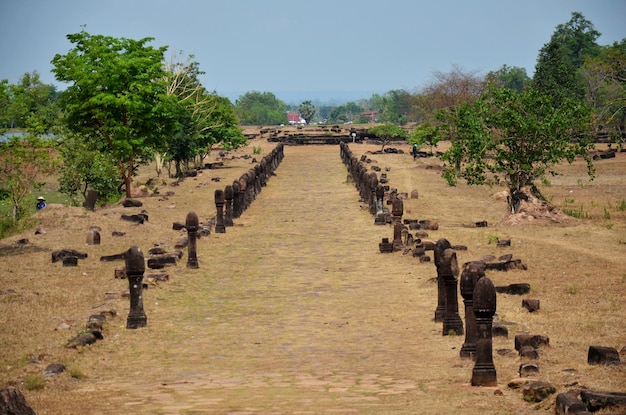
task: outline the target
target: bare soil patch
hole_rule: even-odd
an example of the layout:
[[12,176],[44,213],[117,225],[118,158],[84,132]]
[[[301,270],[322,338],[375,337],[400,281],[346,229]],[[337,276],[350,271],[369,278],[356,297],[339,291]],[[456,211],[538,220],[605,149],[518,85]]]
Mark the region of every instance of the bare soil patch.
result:
[[[524,402],[520,391],[506,387],[523,361],[514,353],[494,353],[499,388],[476,388],[469,385],[473,363],[459,358],[462,336],[442,336],[441,324],[433,321],[437,300],[434,265],[400,253],[380,254],[377,243],[394,234],[390,226],[377,226],[350,183],[337,146],[286,147],[284,160],[252,206],[223,234],[213,234],[198,239],[199,270],[186,269],[186,255],[176,266],[165,268],[170,280],[151,283],[143,295],[148,327],[132,331],[125,328],[130,303],[121,295],[129,288],[126,280],[114,279],[114,269],[124,263],[102,263],[99,256],[119,253],[136,244],[145,252],[156,244],[170,251],[184,231],[174,231],[171,224],[194,210],[203,222],[215,216],[214,194],[253,166],[247,157],[255,146],[262,146],[265,154],[275,145],[259,139],[221,159],[228,168],[204,171],[179,183],[159,178],[159,195],[141,198],[143,208],[109,206],[93,211],[54,205],[36,214],[43,235],[29,231],[0,242],[0,258],[3,262],[0,290],[0,383],[19,387],[38,414],[117,414],[131,411],[138,414],[399,413],[533,414],[539,411],[554,413],[553,398],[537,405]],[[505,227],[506,203],[496,196],[502,189],[447,185],[438,173],[439,161],[433,158],[413,160],[405,144],[405,154],[370,154],[381,146],[358,144],[351,149],[387,171],[391,186],[403,192],[419,191],[419,199],[406,199],[404,218],[437,220],[440,229],[429,232],[429,239],[447,238],[453,244],[467,245],[468,251],[457,251],[459,263],[508,252],[523,260],[529,269],[487,273],[497,286],[523,282],[532,285],[528,296],[498,295],[497,320],[509,328],[509,338],[495,338],[494,349],[514,349],[513,338],[518,332],[550,336],[550,346],[539,351],[540,378],[554,384],[559,392],[582,387],[626,392],[625,366],[588,366],[588,345],[626,347],[626,273],[622,264],[626,255],[626,214],[619,206],[626,193],[626,155],[598,162],[598,180],[587,182],[582,162],[561,168],[562,174],[540,189],[557,207],[581,206],[588,218],[554,222],[535,220]],[[90,315],[111,309],[119,314],[104,325],[104,339],[76,351],[63,345],[83,330]],[[51,252],[65,247],[89,254],[76,268],[51,262]],[[59,376],[45,378],[43,389],[27,388],[49,363],[62,363],[69,369]],[[85,237],[90,226],[101,227],[102,244],[86,246]],[[122,221],[119,216],[144,211],[150,216],[143,225]],[[541,311],[530,314],[520,306],[523,297],[540,299]],[[509,248],[497,248],[494,239],[511,239]],[[136,182],[143,185],[153,174],[146,169]],[[487,228],[475,228],[477,221],[488,221]],[[18,247],[17,240],[24,238],[30,243]]]

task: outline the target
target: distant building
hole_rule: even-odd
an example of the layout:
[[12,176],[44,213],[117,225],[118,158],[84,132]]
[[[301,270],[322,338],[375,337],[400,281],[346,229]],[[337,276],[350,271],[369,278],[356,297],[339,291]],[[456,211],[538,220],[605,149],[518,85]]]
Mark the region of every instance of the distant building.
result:
[[361,113],[364,116],[368,117],[373,121],[377,120],[376,119],[376,111],[366,111]]
[[291,125],[300,124],[306,124],[306,120],[302,118],[301,117],[299,113],[295,111],[288,111],[287,114],[288,123]]

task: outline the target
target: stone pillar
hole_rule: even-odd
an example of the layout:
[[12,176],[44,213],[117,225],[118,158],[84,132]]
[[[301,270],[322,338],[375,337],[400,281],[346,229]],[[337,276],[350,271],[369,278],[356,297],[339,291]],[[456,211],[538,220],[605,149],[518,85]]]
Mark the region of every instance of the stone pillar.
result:
[[240,199],[239,195],[240,191],[240,187],[239,182],[238,180],[234,180],[232,185],[233,193],[233,201],[232,206],[233,214],[233,218],[238,218],[241,216]]
[[458,279],[457,277],[459,273],[456,256],[456,252],[449,248],[444,251],[440,266],[440,276],[443,277],[446,296],[445,313],[443,321],[443,335],[447,335],[453,332],[457,335],[463,335],[464,333],[462,320],[458,312],[458,294],[457,285]]
[[132,246],[125,254],[125,268],[130,290],[130,310],[127,319],[127,329],[133,329],[147,326],[147,317],[143,310],[142,285],[143,275],[145,271],[145,265],[144,256],[141,250],[136,246]]
[[401,221],[403,213],[403,202],[400,198],[395,198],[392,202],[392,219],[394,227],[394,236],[393,243],[395,251],[401,250],[403,246],[402,241],[402,223]]
[[447,249],[451,248],[451,245],[447,239],[441,237],[436,243],[434,249],[434,261],[437,271],[437,279],[438,301],[435,313],[434,322],[443,322],[444,317],[446,308],[445,305],[445,293],[444,282],[443,278],[440,273],[440,265],[443,256],[443,252]]
[[217,189],[214,194],[215,199],[215,203],[217,211],[215,230],[216,233],[225,233],[226,231],[224,222],[223,211],[224,204],[225,202],[224,191],[220,189]]
[[383,203],[384,199],[384,194],[385,192],[383,184],[378,184],[375,191],[376,197],[376,210],[375,225],[383,225],[386,223]]
[[376,173],[372,172],[369,178],[369,194],[368,192],[369,200],[368,199],[369,206],[369,210],[372,215],[375,215],[377,212],[377,200],[376,191],[378,184],[378,179]]
[[460,287],[461,295],[464,299],[465,311],[465,335],[466,333],[465,341],[460,351],[460,356],[463,358],[474,358],[476,353],[476,321],[473,309],[473,292],[475,285],[479,279],[485,276],[483,268],[471,263],[464,268],[461,276]]
[[476,320],[477,331],[476,354],[475,364],[473,369],[471,382],[472,386],[497,386],[497,381],[496,370],[493,362],[492,347],[492,334],[493,316],[496,311],[496,293],[495,286],[489,278],[484,277],[479,279],[475,286],[473,293],[473,301],[474,313]]
[[185,226],[188,234],[188,253],[187,268],[197,269],[199,266],[197,256],[197,248],[196,243],[197,237],[197,233],[199,226],[199,219],[196,213],[192,212],[189,212],[186,217],[186,222]]
[[234,225],[233,220],[233,200],[234,194],[232,186],[229,185],[225,187],[224,193],[226,209],[225,214],[225,219],[224,224],[231,227]]
[[[236,217],[239,217],[247,208],[246,200],[247,186],[247,182],[244,176],[242,175],[238,182],[239,184],[239,205],[240,209],[239,216]],[[234,196],[237,197],[237,195]]]

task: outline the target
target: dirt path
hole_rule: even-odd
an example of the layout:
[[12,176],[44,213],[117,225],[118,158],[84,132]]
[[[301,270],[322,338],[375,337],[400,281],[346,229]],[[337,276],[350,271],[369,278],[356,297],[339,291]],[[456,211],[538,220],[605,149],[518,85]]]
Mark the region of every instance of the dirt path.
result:
[[461,413],[522,414],[529,410],[517,392],[496,396],[492,388],[470,388],[472,363],[458,358],[462,337],[441,336],[441,324],[431,321],[436,303],[435,268],[407,256],[379,254],[378,243],[382,237],[392,237],[392,229],[373,225],[373,217],[361,207],[354,184],[346,182],[347,172],[340,159],[338,146],[320,146],[310,158],[311,151],[300,147],[286,147],[284,160],[258,198],[227,233],[211,235],[198,241],[200,270],[180,269],[169,283],[145,293],[145,306],[149,326],[140,330],[124,330],[126,310],[110,329],[100,373],[86,380],[77,393],[94,395],[92,413],[183,414],[218,413],[222,414],[365,413]]

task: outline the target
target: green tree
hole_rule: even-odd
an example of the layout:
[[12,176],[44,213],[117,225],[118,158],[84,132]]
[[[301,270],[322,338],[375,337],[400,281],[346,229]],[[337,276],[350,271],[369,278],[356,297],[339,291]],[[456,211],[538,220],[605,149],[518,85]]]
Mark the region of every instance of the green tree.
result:
[[520,93],[504,88],[490,88],[477,102],[464,104],[448,114],[448,130],[456,132],[450,148],[441,156],[448,164],[443,174],[451,185],[460,177],[468,183],[476,185],[489,184],[505,184],[509,192],[509,205],[511,212],[516,213],[521,200],[527,197],[528,190],[541,198],[534,181],[556,172],[552,168],[563,161],[573,162],[576,156],[583,156],[587,161],[590,178],[595,173],[587,152],[593,145],[590,139],[590,110],[584,103],[565,98],[559,107],[553,106],[551,97],[539,93],[536,89],[530,88]]
[[242,125],[272,125],[287,124],[286,112],[287,108],[286,104],[279,99],[271,92],[267,92],[249,91],[235,101],[235,112]]
[[68,195],[78,204],[77,196],[81,194],[83,202],[86,198],[88,191],[93,189],[98,192],[100,199],[113,201],[119,199],[122,182],[116,164],[107,154],[100,151],[91,141],[87,140],[75,133],[67,131],[61,133],[58,147],[63,162],[58,170],[60,191]]
[[381,151],[385,151],[384,150],[385,145],[391,141],[398,140],[407,140],[408,134],[406,130],[399,126],[391,123],[384,123],[369,128],[367,133],[374,135],[382,143]]
[[54,159],[52,155],[53,141],[40,138],[37,134],[28,132],[23,136],[13,136],[6,142],[0,143],[0,183],[9,196],[13,205],[12,216],[14,221],[23,218],[27,211],[23,202],[33,189],[39,189],[45,184],[42,180],[47,175],[54,171]]
[[486,77],[487,81],[498,87],[508,88],[520,92],[531,82],[531,78],[527,74],[525,68],[517,67],[510,67],[505,64],[499,70],[489,72]]
[[417,144],[419,150],[424,144],[430,146],[430,151],[433,155],[433,147],[436,147],[439,142],[441,138],[439,127],[432,125],[427,121],[425,121],[416,126],[411,133],[408,140],[410,144]]
[[316,112],[316,108],[315,107],[310,100],[308,100],[301,103],[298,108],[298,111],[307,124],[309,124],[313,118]]
[[561,44],[566,52],[565,54],[567,58],[576,69],[580,68],[586,59],[594,57],[599,53],[600,48],[596,42],[601,35],[601,33],[594,29],[594,25],[579,12],[573,12],[571,18],[566,24],[558,24],[552,36],[552,40]]
[[155,48],[148,45],[152,38],[137,40],[90,34],[84,31],[66,36],[75,47],[64,55],[56,54],[52,61],[53,71],[57,80],[71,84],[61,96],[66,115],[65,122],[70,130],[79,133],[81,137],[100,143],[99,150],[106,153],[115,161],[125,186],[126,196],[130,198],[132,177],[138,164],[151,158],[151,152],[173,128],[175,124],[171,112],[177,105],[176,99],[167,95],[163,57],[166,47]]
[[17,84],[8,84],[8,81],[4,81],[0,90],[0,117],[1,123],[0,127],[25,129],[38,134],[48,133],[54,130],[60,117],[60,111],[57,104],[58,94],[55,86],[44,84],[41,80],[38,71],[23,74]]
[[565,99],[583,100],[585,91],[581,76],[567,55],[567,51],[563,45],[554,38],[540,50],[533,80],[534,87],[542,94],[553,96],[552,105],[559,106]]
[[615,42],[609,46],[604,46],[596,57],[588,58],[582,69],[582,73],[586,82],[587,101],[594,111],[594,120],[599,131],[608,133],[613,142],[617,142],[622,148],[626,143],[626,38],[619,43]]

